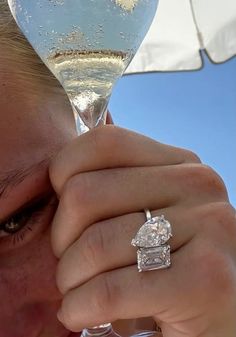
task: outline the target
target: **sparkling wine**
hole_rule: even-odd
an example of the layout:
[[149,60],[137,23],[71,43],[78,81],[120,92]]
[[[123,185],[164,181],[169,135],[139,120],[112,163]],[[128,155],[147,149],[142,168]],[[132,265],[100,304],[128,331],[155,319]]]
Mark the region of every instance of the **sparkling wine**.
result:
[[129,61],[127,55],[122,52],[106,51],[107,50],[95,51],[81,51],[71,50],[73,51],[59,52],[54,53],[47,58],[47,63],[52,70],[57,76],[60,82],[66,91],[74,108],[74,112],[75,114],[79,113],[85,124],[90,128],[92,125],[94,120],[99,120],[101,112],[106,110],[107,105],[114,84],[123,73]]
[[149,28],[155,14],[158,0],[8,0],[13,14],[18,24],[36,51],[65,88],[71,101],[75,115],[79,113],[84,123],[90,128],[96,126],[104,113],[114,84],[123,73],[136,52]]
[[154,17],[158,1],[156,0],[9,0],[10,7],[17,22],[37,52],[45,61],[52,51],[71,50],[108,50],[121,51],[128,54],[132,57],[143,39]]

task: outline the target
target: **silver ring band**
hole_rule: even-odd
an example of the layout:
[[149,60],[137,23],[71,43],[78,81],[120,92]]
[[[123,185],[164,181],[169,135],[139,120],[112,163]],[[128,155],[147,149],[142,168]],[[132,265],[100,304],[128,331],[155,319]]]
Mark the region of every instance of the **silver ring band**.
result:
[[145,214],[147,222],[148,220],[149,222],[152,218],[151,213],[149,209],[144,209]]

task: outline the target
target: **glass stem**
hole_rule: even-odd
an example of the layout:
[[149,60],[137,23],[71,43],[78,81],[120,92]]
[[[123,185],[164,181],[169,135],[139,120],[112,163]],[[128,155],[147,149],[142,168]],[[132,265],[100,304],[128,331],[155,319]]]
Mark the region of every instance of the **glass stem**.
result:
[[81,337],[88,337],[92,336],[103,337],[107,336],[111,334],[113,330],[111,323],[107,323],[100,326],[98,326],[91,328],[85,328],[82,333]]
[[88,131],[93,128],[97,127],[97,126],[106,124],[107,112],[107,107],[109,100],[110,95],[108,97],[101,99],[100,99],[95,103],[97,103],[93,109],[90,105],[83,107],[83,110],[81,110],[82,106],[81,108],[78,103],[76,104],[75,100],[70,100],[75,120],[76,124],[77,134],[80,135]]

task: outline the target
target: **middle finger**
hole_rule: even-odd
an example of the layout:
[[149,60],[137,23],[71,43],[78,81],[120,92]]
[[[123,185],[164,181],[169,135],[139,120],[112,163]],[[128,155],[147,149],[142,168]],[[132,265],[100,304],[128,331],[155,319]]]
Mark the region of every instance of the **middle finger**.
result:
[[[136,212],[146,208],[155,209],[165,208],[171,205],[177,204],[196,205],[209,200],[213,201],[218,200],[221,196],[216,193],[212,194],[211,187],[209,183],[209,174],[205,174],[206,168],[197,164],[183,164],[160,167],[128,168],[96,171],[87,173],[80,174],[71,178],[65,186],[59,205],[52,224],[52,247],[56,256],[60,257],[63,253],[82,233],[90,225],[99,221],[115,217],[124,214]],[[210,177],[212,181],[214,177]]]

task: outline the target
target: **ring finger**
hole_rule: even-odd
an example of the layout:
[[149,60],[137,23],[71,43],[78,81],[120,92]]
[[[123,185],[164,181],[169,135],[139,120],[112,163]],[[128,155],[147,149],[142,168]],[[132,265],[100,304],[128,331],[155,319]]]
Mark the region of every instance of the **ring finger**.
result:
[[64,252],[90,225],[102,220],[116,217],[122,214],[133,213],[148,207],[152,209],[166,208],[172,205],[182,205],[190,207],[207,202],[225,200],[226,195],[225,190],[219,182],[218,176],[212,173],[209,169],[197,164],[183,164],[183,165],[156,167],[123,168],[103,170],[85,173],[77,175],[71,178],[65,186],[64,191],[60,199],[59,206],[53,220],[51,241],[53,250],[56,256],[60,258]]
[[[144,213],[138,212],[121,216],[100,222],[93,225],[86,229],[77,241],[76,241],[67,249],[59,262],[57,272],[57,283],[60,290],[64,294],[69,290],[82,284],[92,278],[96,275],[106,271],[131,265],[136,264],[137,259],[136,254],[136,249],[131,246],[131,241],[141,226],[146,221]],[[172,229],[173,237],[167,242],[170,244],[172,252],[188,242],[195,234],[197,224],[194,225],[193,221],[191,220],[191,226],[187,226],[190,222],[190,215],[188,211],[183,212],[178,206],[151,212],[153,217],[164,214],[166,219],[172,224]],[[193,211],[191,208],[191,218],[193,217]]]

